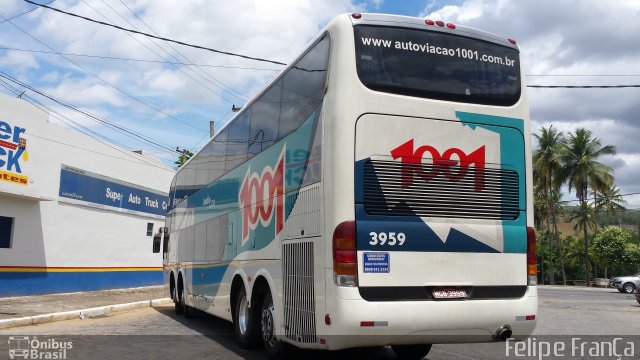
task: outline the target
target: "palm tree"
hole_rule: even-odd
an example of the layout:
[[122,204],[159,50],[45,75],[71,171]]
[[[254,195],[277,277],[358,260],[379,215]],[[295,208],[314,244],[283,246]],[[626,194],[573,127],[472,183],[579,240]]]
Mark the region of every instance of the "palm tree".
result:
[[613,186],[613,182],[614,180],[611,174],[604,173],[599,175],[594,176],[590,184],[591,192],[593,196],[594,208],[594,217],[595,231],[597,234],[598,228],[598,222],[597,224],[598,217],[598,213],[601,208],[597,206],[598,202],[599,195],[603,193]]
[[614,185],[605,188],[597,195],[599,195],[596,201],[596,209],[604,209],[606,213],[611,213],[615,214],[617,211],[621,211],[625,210],[624,204],[626,203],[619,189]]
[[570,217],[570,221],[575,222],[574,230],[578,231],[582,230],[583,232],[585,228],[595,229],[594,209],[593,205],[588,203],[579,204],[577,208],[571,213]]
[[553,224],[554,238],[558,252],[560,263],[561,273],[563,285],[567,285],[566,275],[564,261],[564,255],[563,244],[559,236],[558,225],[557,220],[558,216],[565,216],[564,203],[561,199],[562,195],[558,188],[552,190],[551,194],[550,203],[553,210],[552,217]]
[[[557,174],[561,167],[561,153],[560,149],[564,146],[565,140],[563,133],[554,129],[552,125],[547,128],[541,127],[539,134],[533,134],[538,141],[539,147],[533,154],[533,164],[534,172],[539,175],[540,183],[540,188],[543,193],[547,203],[546,209],[548,213],[547,219],[547,234],[551,234],[550,223],[554,224],[553,235],[554,240],[556,249],[560,255],[561,267],[563,282],[566,286],[566,277],[564,269],[564,264],[561,247],[558,234],[556,218],[558,199],[554,199],[554,192],[559,194],[559,184]],[[554,283],[553,275],[550,277],[551,283]]]
[[583,128],[578,128],[574,133],[570,133],[566,143],[562,147],[560,152],[562,166],[559,173],[559,179],[566,180],[570,191],[574,190],[579,201],[578,212],[582,218],[580,227],[583,231],[584,239],[584,253],[586,272],[586,282],[589,283],[589,279],[590,265],[588,251],[588,217],[589,207],[587,203],[589,188],[595,188],[603,184],[612,183],[613,172],[612,168],[598,161],[598,159],[605,155],[612,155],[616,153],[615,147],[610,145],[602,146],[600,140],[592,135],[592,132]]

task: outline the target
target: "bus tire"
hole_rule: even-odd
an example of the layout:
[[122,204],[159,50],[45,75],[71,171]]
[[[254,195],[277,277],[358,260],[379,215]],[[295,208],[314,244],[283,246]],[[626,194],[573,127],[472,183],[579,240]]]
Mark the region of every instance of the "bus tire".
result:
[[391,347],[393,351],[399,359],[408,360],[415,360],[424,358],[430,351],[432,346],[431,344],[420,344],[418,345],[392,345]]
[[269,356],[274,359],[286,359],[292,350],[290,345],[277,339],[275,335],[275,310],[271,293],[267,291],[264,296],[261,308],[260,331],[263,345]]
[[184,289],[183,289],[181,293],[181,300],[180,302],[182,306],[182,316],[183,314],[185,318],[191,318],[192,316],[192,310],[186,303],[186,297]]
[[178,316],[183,314],[184,308],[180,301],[181,297],[181,294],[178,294],[177,286],[173,288],[173,298],[174,302],[175,312]]
[[249,307],[249,298],[247,297],[245,287],[241,286],[236,298],[235,309],[233,316],[234,329],[238,343],[242,348],[249,349],[257,347],[259,344],[259,339],[257,330],[256,311],[254,307]]

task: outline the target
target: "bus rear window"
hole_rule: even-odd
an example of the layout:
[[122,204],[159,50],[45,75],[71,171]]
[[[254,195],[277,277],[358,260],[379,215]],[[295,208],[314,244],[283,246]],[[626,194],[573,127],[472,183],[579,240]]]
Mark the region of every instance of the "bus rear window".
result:
[[521,93],[519,54],[518,50],[477,39],[433,31],[403,28],[359,25],[354,27],[358,76],[364,85],[372,90],[433,99],[489,105],[508,106],[515,104],[519,100]]

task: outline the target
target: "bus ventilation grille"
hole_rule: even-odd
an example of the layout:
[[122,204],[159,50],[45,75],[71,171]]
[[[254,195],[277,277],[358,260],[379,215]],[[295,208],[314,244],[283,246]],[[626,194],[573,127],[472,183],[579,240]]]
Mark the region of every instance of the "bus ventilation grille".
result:
[[315,297],[314,290],[314,259],[313,242],[300,242],[298,243],[289,243],[283,245],[284,309],[285,335],[290,339],[300,343],[316,343]]
[[516,171],[490,168],[478,169],[471,167],[449,166],[426,164],[402,164],[396,161],[368,160],[364,165],[364,206],[367,213],[373,215],[463,218],[503,220],[515,220],[519,215],[519,177]]

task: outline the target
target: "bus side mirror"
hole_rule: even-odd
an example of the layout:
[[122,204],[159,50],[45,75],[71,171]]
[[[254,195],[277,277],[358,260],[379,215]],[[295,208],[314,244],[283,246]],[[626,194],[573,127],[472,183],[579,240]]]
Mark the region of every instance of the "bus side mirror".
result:
[[153,238],[153,253],[158,253],[160,252],[161,240],[163,236],[163,234],[159,233],[157,234],[155,234]]

